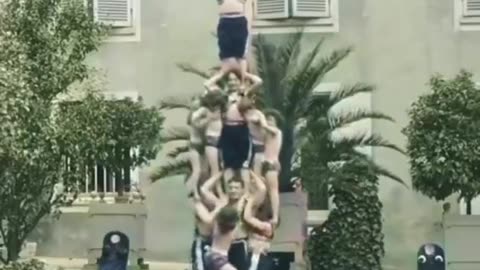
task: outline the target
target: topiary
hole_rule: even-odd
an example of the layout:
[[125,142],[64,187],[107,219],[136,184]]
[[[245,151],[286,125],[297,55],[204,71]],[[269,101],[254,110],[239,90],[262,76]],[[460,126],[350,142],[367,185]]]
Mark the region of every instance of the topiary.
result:
[[341,167],[340,179],[335,179],[338,184],[332,184],[328,194],[333,197],[335,208],[331,210],[328,220],[320,226],[313,229],[308,242],[308,253],[312,270],[382,270],[381,260],[385,253],[384,248],[382,228],[382,205],[378,196],[378,177],[365,165],[357,161],[344,163]]

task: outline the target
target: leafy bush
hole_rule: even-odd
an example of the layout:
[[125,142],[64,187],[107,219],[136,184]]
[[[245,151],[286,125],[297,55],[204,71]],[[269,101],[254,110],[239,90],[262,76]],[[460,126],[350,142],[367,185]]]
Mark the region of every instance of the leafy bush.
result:
[[44,270],[46,265],[42,262],[38,260],[33,259],[28,261],[18,262],[17,261],[8,263],[7,265],[0,265],[0,270]]
[[408,139],[407,151],[410,158],[410,171],[414,188],[429,197],[438,200],[443,200],[453,194],[457,193],[468,202],[473,198],[480,194],[480,166],[480,136],[480,91],[472,79],[472,74],[462,70],[455,78],[448,80],[439,75],[432,77],[430,81],[431,92],[423,95],[413,104],[409,112],[410,121],[404,131]]
[[374,172],[370,170],[368,166],[360,161],[354,160],[344,164],[339,170],[337,182],[342,184],[333,185],[329,192],[335,206],[331,211],[327,221],[323,224],[313,229],[308,244],[308,252],[312,270],[350,269],[355,270],[381,270],[381,260],[385,253],[384,249],[382,227],[382,205],[378,197],[378,178]]

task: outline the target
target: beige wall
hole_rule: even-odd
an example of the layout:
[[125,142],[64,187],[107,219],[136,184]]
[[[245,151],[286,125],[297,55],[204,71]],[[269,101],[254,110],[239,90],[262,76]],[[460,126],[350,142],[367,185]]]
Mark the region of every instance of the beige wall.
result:
[[[325,34],[331,37],[327,48],[351,45],[355,46],[355,52],[346,60],[327,78],[326,82],[355,82],[360,81],[377,84],[379,90],[372,95],[372,105],[374,109],[387,113],[397,119],[397,124],[374,122],[374,130],[402,147],[406,142],[400,131],[407,122],[406,110],[418,95],[427,91],[426,83],[432,73],[439,72],[449,75],[456,73],[461,67],[476,72],[476,77],[480,82],[480,55],[478,51],[480,44],[480,32],[453,32],[453,0],[340,0],[340,33],[320,34],[311,33],[307,37],[307,44]],[[90,61],[107,70],[111,91],[138,90],[148,104],[155,104],[160,98],[173,95],[186,95],[201,91],[201,79],[179,72],[174,65],[179,61],[187,61],[200,66],[209,67],[217,63],[216,42],[210,33],[216,28],[215,1],[167,0],[141,0],[141,43],[107,43]],[[388,181],[382,181],[381,196],[385,206],[385,226],[387,255],[385,263],[395,269],[414,269],[416,249],[425,241],[442,240],[435,223],[440,221],[441,207],[412,191]],[[191,214],[187,207],[180,181],[172,179],[148,186],[149,218],[147,228],[147,247],[152,254],[161,259],[178,259],[187,254],[188,242],[191,232]],[[407,159],[395,153],[379,150],[374,152],[375,158],[387,167],[404,178],[409,179]],[[170,124],[183,117],[172,113],[167,120]],[[271,39],[282,38],[279,34]]]

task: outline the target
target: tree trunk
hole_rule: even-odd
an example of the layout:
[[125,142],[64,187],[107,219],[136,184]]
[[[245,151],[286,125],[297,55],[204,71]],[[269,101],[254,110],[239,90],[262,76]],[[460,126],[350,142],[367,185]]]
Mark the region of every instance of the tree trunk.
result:
[[7,262],[15,261],[19,259],[19,254],[21,251],[21,242],[19,245],[19,241],[17,238],[17,233],[13,230],[9,230],[8,232],[7,239],[8,239],[5,243],[5,245],[7,249]]
[[467,215],[471,215],[472,213],[472,208],[471,201],[473,200],[469,199],[464,200],[466,201],[466,213]]

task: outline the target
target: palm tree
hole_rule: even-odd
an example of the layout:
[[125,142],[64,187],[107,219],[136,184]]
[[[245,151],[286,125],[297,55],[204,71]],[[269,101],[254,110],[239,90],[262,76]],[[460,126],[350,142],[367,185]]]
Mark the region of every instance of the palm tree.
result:
[[[302,48],[303,32],[288,35],[278,46],[267,40],[264,36],[258,35],[253,43],[256,69],[259,75],[264,81],[261,89],[257,92],[256,102],[258,107],[274,109],[280,112],[285,120],[282,128],[284,136],[280,159],[282,167],[281,184],[281,191],[288,191],[290,184],[295,155],[301,144],[318,140],[332,153],[323,158],[332,161],[354,155],[363,155],[355,149],[359,146],[378,146],[390,148],[402,152],[398,147],[387,142],[377,135],[361,135],[351,138],[346,138],[336,141],[331,141],[330,136],[335,130],[365,119],[384,119],[392,122],[392,118],[382,113],[360,110],[340,115],[330,115],[329,110],[338,103],[357,94],[372,92],[375,88],[366,84],[357,84],[344,87],[338,91],[333,92],[328,99],[314,91],[322,81],[326,74],[337,67],[339,63],[349,55],[352,49],[348,47],[335,50],[325,56],[321,55],[325,39],[320,39],[309,51]],[[152,180],[171,175],[179,170],[189,163],[183,157],[179,148],[167,154],[173,159],[158,168],[157,173],[153,175]],[[183,63],[177,66],[186,73],[192,73],[204,78],[209,77],[209,72],[204,72],[200,69],[189,64]],[[366,156],[362,156],[370,161],[372,168],[376,168],[379,173],[386,175],[396,180],[401,180],[391,173],[377,165]],[[185,103],[179,104],[168,100],[162,102],[162,108],[166,109],[182,107],[189,108]],[[178,141],[179,137],[170,135],[164,141]]]

